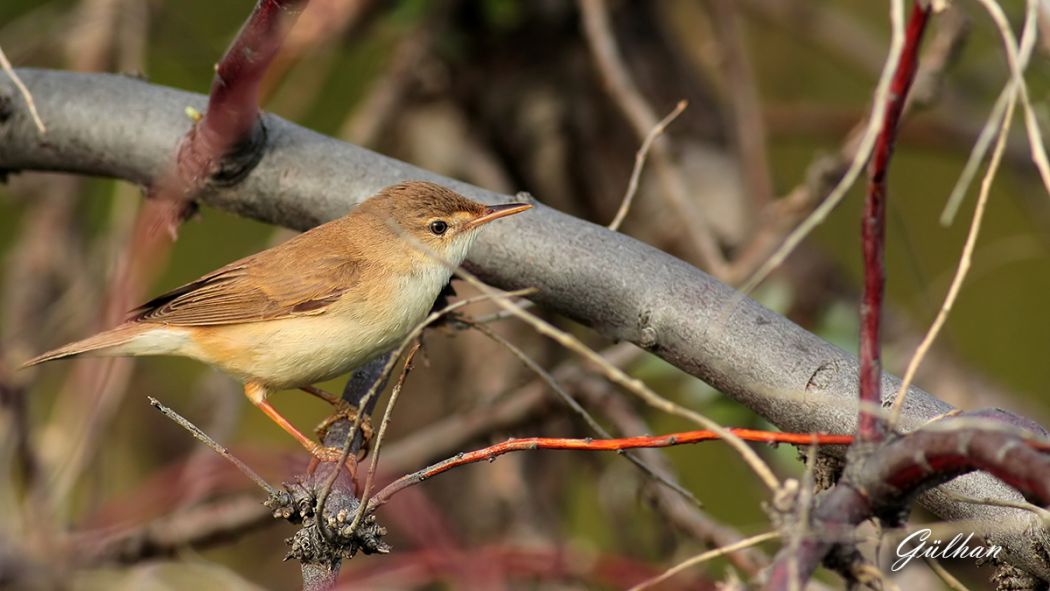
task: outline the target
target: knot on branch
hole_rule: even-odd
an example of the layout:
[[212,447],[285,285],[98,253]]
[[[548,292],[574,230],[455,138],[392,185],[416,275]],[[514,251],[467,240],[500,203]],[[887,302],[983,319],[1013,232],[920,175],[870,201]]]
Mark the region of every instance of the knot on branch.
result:
[[1011,564],[1004,563],[999,565],[998,569],[991,579],[991,581],[995,586],[996,591],[1045,591],[1047,588],[1047,584],[1037,577]]
[[231,147],[216,163],[216,168],[212,171],[210,179],[212,183],[218,186],[231,186],[236,184],[249,174],[261,160],[267,143],[268,131],[263,119],[261,116],[256,119],[256,123],[249,134]]
[[204,126],[207,119],[203,119],[192,127],[183,138],[177,150],[176,163],[180,180],[190,192],[195,192],[210,184],[219,187],[233,186],[245,178],[261,160],[267,143],[268,131],[262,117],[257,117],[249,132],[235,139],[220,136],[214,131]]
[[[853,489],[866,500],[872,515],[889,527],[898,527],[906,521],[910,511],[910,501],[917,494],[934,486],[933,482],[924,487],[911,490],[903,490],[890,481],[871,476],[883,468],[883,458],[877,453],[901,439],[900,435],[890,434],[884,442],[867,442],[855,441],[848,451],[846,463],[840,482]],[[936,480],[938,484],[951,477]]]
[[13,101],[12,97],[6,93],[0,92],[0,125],[11,119],[15,113]]
[[[813,465],[812,478],[814,485],[814,492],[818,493],[832,488],[840,479],[843,473],[844,463],[842,459],[817,451],[816,456],[812,461]],[[804,464],[808,464],[810,460],[808,456],[810,449],[801,446],[797,448],[798,459]]]
[[342,560],[352,558],[360,551],[366,554],[387,553],[391,547],[382,540],[388,531],[377,523],[374,514],[366,514],[355,529],[351,526],[360,504],[349,488],[335,487],[327,497],[323,516],[319,515],[317,507],[319,489],[324,480],[314,477],[304,482],[285,484],[285,490],[272,496],[265,504],[273,510],[274,518],[284,519],[302,526],[292,537],[286,540],[290,549],[285,559],[295,559],[304,564],[315,564],[335,569]]
[[781,530],[797,524],[799,520],[798,510],[801,491],[801,484],[799,480],[793,478],[789,478],[784,480],[769,502],[763,503],[763,507],[774,525]]
[[823,363],[815,369],[813,373],[807,382],[805,389],[805,393],[824,393],[828,391],[835,380],[837,375],[842,371],[842,362],[837,360],[832,360]]
[[880,589],[879,582],[877,578],[872,575],[879,572],[870,561],[866,559],[859,549],[853,544],[834,544],[822,562],[824,566],[842,576],[848,589],[860,589],[866,586],[873,589]]

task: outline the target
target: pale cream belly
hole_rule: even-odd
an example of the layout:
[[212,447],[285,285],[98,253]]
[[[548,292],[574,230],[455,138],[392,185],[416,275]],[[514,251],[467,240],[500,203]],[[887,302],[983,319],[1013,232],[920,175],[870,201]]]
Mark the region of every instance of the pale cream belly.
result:
[[411,331],[425,318],[440,290],[448,280],[449,274],[443,267],[430,265],[423,274],[392,276],[389,284],[376,287],[385,298],[381,303],[372,297],[363,301],[344,298],[318,314],[240,324],[187,327],[157,325],[157,329],[145,331],[120,350],[123,355],[173,354],[195,358],[217,367],[247,382],[254,382],[272,390],[297,388],[338,377],[360,367],[376,356],[399,346]]
[[381,327],[372,319],[334,318],[328,314],[246,324],[209,327],[205,330],[195,329],[194,344],[184,354],[205,361],[247,382],[257,382],[272,390],[295,388],[335,378],[361,366],[372,358],[399,345],[420,319],[410,318]]

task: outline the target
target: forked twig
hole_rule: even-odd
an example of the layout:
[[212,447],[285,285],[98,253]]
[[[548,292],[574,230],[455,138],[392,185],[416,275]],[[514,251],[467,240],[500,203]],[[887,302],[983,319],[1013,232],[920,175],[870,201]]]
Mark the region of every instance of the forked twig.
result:
[[[940,224],[947,226],[951,224],[984,157],[996,134],[1010,96],[1013,92],[1010,84],[1007,84],[1000,93],[987,120],[974,144],[964,168],[949,197],[940,218]],[[1024,84],[1023,73],[1027,67],[1034,48],[1037,32],[1030,14],[1023,29],[1020,46],[1015,55],[1013,49],[1013,36],[1008,24],[995,17],[997,5],[986,6],[996,23],[1004,40],[1011,69],[1011,78],[1015,84]],[[1032,156],[1045,182],[1046,177],[1043,171],[1046,152],[1033,147]],[[1033,131],[1029,126],[1030,145],[1037,141],[1041,144],[1038,126],[1035,126],[1035,140],[1032,135]]]
[[[640,141],[644,141],[650,130],[658,124],[658,119],[628,72],[612,31],[606,0],[578,0],[584,34],[590,51],[606,89]],[[711,229],[709,222],[694,200],[690,199],[686,182],[683,175],[666,143],[653,141],[653,163],[664,189],[663,194],[669,204],[684,221],[686,231],[707,269],[715,276],[725,276],[728,269],[725,258]]]
[[845,196],[848,190],[852,187],[868,160],[877,139],[886,108],[886,101],[893,76],[898,67],[905,41],[903,0],[892,0],[890,13],[892,33],[890,50],[875,91],[872,106],[872,111],[862,138],[849,168],[829,195],[799,226],[788,235],[781,247],[776,250],[742,286],[741,291],[746,294],[751,292],[775,269],[790,255],[798,245],[816,226],[820,225]]
[[639,185],[640,177],[649,152],[654,142],[666,129],[685,109],[688,105],[687,100],[682,100],[677,103],[676,107],[649,131],[636,154],[633,168],[624,197],[614,218],[607,227],[611,230],[617,231],[629,212]]
[[1001,6],[991,0],[978,0],[992,18],[1002,37],[1013,84],[1019,94],[1021,106],[1028,135],[1032,160],[1039,172],[1046,191],[1050,194],[1050,162],[1048,162],[1040,128],[1030,101],[1027,85],[1024,79],[1024,63],[1021,58],[1021,54],[1031,52],[1035,44],[1038,17],[1037,12],[1037,0],[1026,0],[1027,6],[1024,29],[1020,46],[1012,31],[1008,20]]

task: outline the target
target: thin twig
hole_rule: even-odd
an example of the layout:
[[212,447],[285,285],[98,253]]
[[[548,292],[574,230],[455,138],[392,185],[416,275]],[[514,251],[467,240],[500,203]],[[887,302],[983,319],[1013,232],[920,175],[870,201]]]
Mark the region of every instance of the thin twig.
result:
[[954,591],[970,591],[967,587],[949,572],[935,559],[923,555],[923,559],[927,565],[948,587]]
[[[650,130],[658,124],[657,117],[635,84],[627,70],[612,32],[607,3],[603,0],[579,0],[578,5],[581,13],[583,29],[590,51],[609,94],[620,109],[640,141],[644,141]],[[704,215],[694,200],[689,198],[687,185],[681,171],[677,166],[666,142],[654,140],[652,148],[653,163],[664,189],[663,195],[684,221],[687,232],[699,255],[704,266],[715,276],[725,276],[728,269],[725,259]]]
[[939,220],[943,226],[950,226],[953,222],[989,148],[996,136],[1011,93],[1008,85],[1002,91],[993,107],[991,112],[974,143],[966,163],[948,198]]
[[212,449],[221,456],[231,462],[236,468],[253,481],[271,496],[275,496],[280,493],[243,462],[231,454],[228,449],[217,442],[188,420],[181,416],[177,412],[161,403],[153,397],[147,397],[151,405],[163,414],[187,430],[197,439]]
[[[514,314],[506,310],[499,310],[499,311],[477,318],[473,319],[473,323],[479,325],[484,325],[508,319],[514,316]],[[528,299],[515,304],[524,309],[529,309],[533,307],[534,303]]]
[[[779,487],[779,481],[765,462],[741,440],[719,424],[697,412],[674,403],[660,396],[639,380],[628,375],[621,369],[612,365],[599,354],[575,337],[557,328],[535,315],[502,299],[494,299],[496,304],[532,326],[538,332],[552,339],[567,349],[576,353],[593,363],[613,382],[624,388],[658,410],[690,420],[721,435],[740,455],[770,491],[775,492]],[[456,275],[485,293],[497,294],[502,293],[463,269],[458,269]]]
[[[951,224],[980,165],[988,149],[996,135],[1010,96],[1014,92],[1008,83],[1002,90],[972,149],[962,173],[951,193],[940,218],[940,224],[947,226]],[[1023,84],[1023,72],[1027,67],[1035,45],[1036,36],[1036,28],[1029,12],[1023,31],[1019,49],[1015,54],[1013,36],[1008,24],[999,19],[995,9],[999,7],[993,3],[984,5],[996,22],[1004,41],[1011,70],[1011,77],[1015,84]],[[1045,151],[1032,149],[1032,158],[1039,169],[1045,185],[1046,177],[1044,173],[1045,159]],[[1037,124],[1034,137],[1032,127],[1028,128],[1031,146],[1037,141],[1042,145]],[[1026,111],[1026,125],[1028,120]]]
[[811,517],[814,507],[815,481],[813,477],[816,469],[816,461],[819,453],[815,445],[811,445],[806,456],[806,466],[799,484],[799,488],[794,503],[798,514],[797,519],[798,527],[791,528],[788,545],[791,551],[789,566],[790,579],[791,583],[790,587],[792,591],[797,591],[798,573],[799,566],[798,559],[798,549],[804,539],[812,528]]
[[680,100],[675,108],[650,130],[636,154],[634,165],[629,181],[628,186],[619,208],[614,218],[607,227],[611,230],[617,231],[629,212],[639,185],[640,177],[648,154],[654,142],[677,117],[689,106],[687,100]]
[[[512,343],[485,326],[468,323],[484,335],[507,349],[542,379],[576,414],[580,416],[597,435],[606,439],[611,439],[612,435],[558,383],[556,379],[523,351]],[[671,481],[664,477],[634,454],[623,452],[624,457],[649,477],[673,490],[697,506],[702,506],[701,502],[688,490],[679,484]]]
[[384,412],[384,416],[377,435],[367,476],[359,502],[359,508],[350,526],[350,531],[356,531],[366,512],[368,498],[372,488],[380,454],[382,442],[391,419],[392,413],[404,385],[406,379],[412,368],[414,357],[421,347],[421,342],[417,339],[407,354],[401,373],[392,390],[390,399]]
[[1012,80],[1008,83],[1013,89],[999,129],[999,136],[991,157],[988,168],[983,178],[973,218],[954,277],[944,301],[934,321],[918,346],[909,363],[892,406],[890,422],[891,427],[897,423],[908,391],[920,364],[945,323],[963,284],[970,266],[990,192],[991,186],[1001,161],[1018,96],[1016,83]]
[[712,559],[734,552],[751,547],[770,540],[781,538],[780,532],[771,531],[750,537],[733,544],[704,552],[688,559],[674,566],[657,576],[631,587],[628,591],[642,591],[660,583],[687,569]]
[[45,135],[47,130],[45,125],[39,115],[32,95],[14,70],[11,64],[2,49],[0,47],[0,67],[11,79],[23,97],[26,103],[32,118],[41,135]]
[[859,405],[857,435],[863,441],[881,442],[885,434],[886,424],[879,414],[868,411],[871,406],[880,407],[882,371],[881,358],[881,331],[886,272],[885,267],[885,232],[888,171],[904,108],[918,67],[919,51],[927,26],[931,8],[915,2],[908,21],[905,42],[892,81],[883,118],[869,169],[869,179],[862,217],[862,252],[864,264],[863,300],[860,306],[859,367]]
[[1015,502],[1002,499],[984,498],[972,498],[959,495],[950,495],[953,501],[969,504],[984,505],[1017,509],[1031,512],[1038,516],[1045,524],[1050,525],[1050,510],[1031,503],[1019,501]]
[[847,445],[853,441],[853,436],[844,434],[790,433],[763,431],[739,428],[720,428],[719,431],[707,430],[690,431],[657,436],[638,436],[613,439],[532,437],[526,438],[512,438],[500,443],[469,452],[462,452],[452,457],[397,479],[374,496],[369,502],[369,512],[389,501],[392,496],[411,486],[460,466],[485,461],[491,461],[503,454],[521,451],[533,451],[539,449],[585,451],[621,451],[631,449],[669,447],[718,440],[729,442],[724,432],[737,440],[770,443],[787,443],[797,445]]
[[1024,67],[1020,55],[1025,52],[1030,53],[1035,44],[1038,17],[1037,10],[1037,0],[1027,0],[1026,18],[1020,47],[1010,27],[1009,22],[1001,6],[992,0],[978,0],[992,18],[1002,37],[1013,84],[1019,94],[1022,111],[1029,139],[1032,160],[1039,172],[1046,191],[1050,194],[1050,162],[1048,162],[1040,128],[1030,101],[1027,85],[1024,79]]
[[[460,308],[479,301],[492,300],[499,302],[504,298],[523,296],[533,292],[534,288],[526,288],[511,292],[487,293],[455,302],[442,309],[433,312],[413,329],[398,348],[393,351],[378,377],[373,383],[369,390],[360,400],[359,408],[366,408],[373,397],[377,395],[381,385],[385,383],[397,361],[410,343],[416,340],[425,328],[442,317]],[[354,439],[356,438],[361,426],[363,413],[358,412],[355,417],[343,447],[341,456],[337,468],[345,464],[349,457]],[[325,504],[339,475],[340,469],[336,469],[330,474],[318,496],[317,507],[318,514],[323,516],[323,512]],[[327,536],[327,530],[322,527],[322,533]],[[323,524],[323,519],[318,521]]]
[[815,227],[822,223],[843,198],[854,183],[867,162],[877,139],[884,115],[891,82],[900,60],[904,45],[905,36],[904,25],[904,0],[892,0],[890,14],[892,34],[890,50],[874,94],[872,112],[856,153],[845,174],[825,200],[793,231],[787,237],[784,242],[754,274],[746,282],[740,290],[744,293],[750,293],[780,264]]

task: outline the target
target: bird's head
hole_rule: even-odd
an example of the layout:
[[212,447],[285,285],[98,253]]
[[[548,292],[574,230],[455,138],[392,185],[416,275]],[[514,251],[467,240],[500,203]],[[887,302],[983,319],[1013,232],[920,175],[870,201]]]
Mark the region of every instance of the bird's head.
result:
[[486,205],[469,199],[450,189],[433,183],[421,181],[410,181],[388,187],[360,205],[360,213],[373,216],[402,238],[402,245],[415,252],[411,258],[440,256],[446,262],[455,265],[462,263],[481,228],[489,222],[530,209],[531,205],[523,203],[511,203],[495,205]]

